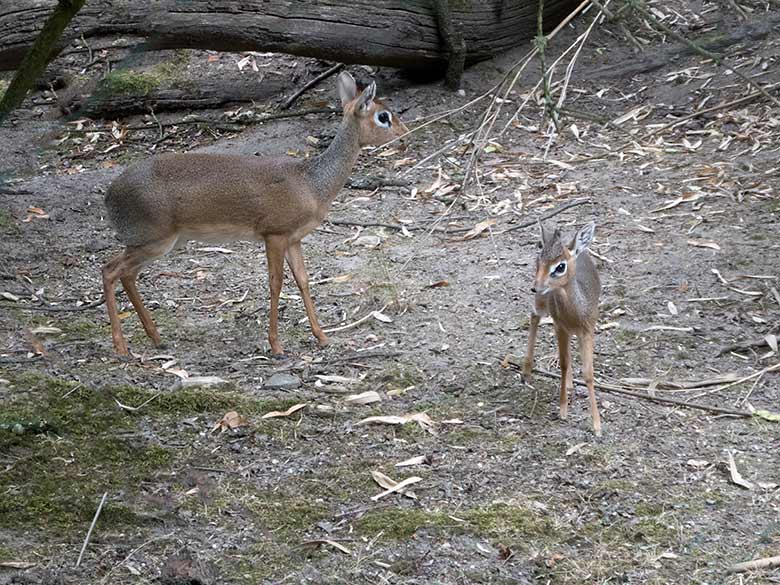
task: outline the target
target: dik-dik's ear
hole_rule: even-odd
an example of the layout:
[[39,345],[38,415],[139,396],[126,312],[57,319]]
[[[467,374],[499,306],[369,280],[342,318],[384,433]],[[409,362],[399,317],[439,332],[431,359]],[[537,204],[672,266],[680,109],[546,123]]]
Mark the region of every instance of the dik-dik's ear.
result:
[[554,225],[550,228],[545,229],[544,224],[538,220],[538,223],[540,231],[540,238],[542,247],[547,247],[554,243],[556,239],[560,238],[560,232],[558,227]]
[[363,90],[356,103],[355,110],[361,113],[366,113],[371,107],[376,94],[376,85],[374,81]]
[[342,103],[342,107],[347,106],[345,105],[355,99],[357,92],[357,88],[355,80],[348,72],[345,71],[340,73],[337,84],[340,98]]
[[593,240],[595,233],[595,223],[591,222],[580,229],[570,245],[571,254],[576,257],[583,252],[588,249]]

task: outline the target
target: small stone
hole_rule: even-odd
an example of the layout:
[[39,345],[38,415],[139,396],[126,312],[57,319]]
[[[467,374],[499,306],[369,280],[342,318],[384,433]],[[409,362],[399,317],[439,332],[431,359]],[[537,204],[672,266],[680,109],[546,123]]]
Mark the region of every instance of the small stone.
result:
[[294,389],[301,386],[301,380],[296,376],[285,373],[275,373],[266,381],[264,385],[266,388],[279,389]]
[[91,239],[86,242],[84,246],[87,252],[94,253],[102,251],[112,247],[109,241],[105,239]]
[[178,379],[173,385],[172,390],[177,390],[182,388],[201,387],[212,387],[227,384],[227,381],[217,376],[192,376],[184,379]]
[[466,95],[466,94],[465,90],[462,89],[458,89],[457,91],[457,95],[460,97],[465,97]]

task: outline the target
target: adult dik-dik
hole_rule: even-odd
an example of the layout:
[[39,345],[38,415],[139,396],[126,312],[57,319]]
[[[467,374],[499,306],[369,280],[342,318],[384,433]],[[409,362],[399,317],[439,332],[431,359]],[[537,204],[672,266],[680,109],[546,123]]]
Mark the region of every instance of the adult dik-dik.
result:
[[337,83],[343,110],[343,119],[334,140],[322,154],[309,160],[300,160],[287,157],[262,157],[221,154],[163,154],[133,165],[111,184],[105,198],[109,217],[126,249],[103,266],[103,285],[115,351],[127,356],[128,348],[122,332],[115,295],[116,280],[120,280],[148,335],[156,346],[162,341],[153,320],[143,303],[136,286],[137,275],[143,266],[190,239],[214,241],[261,240],[265,242],[270,293],[269,341],[273,355],[284,353],[278,335],[278,307],[285,257],[299,288],[313,333],[322,347],[329,342],[318,321],[310,292],[300,241],[324,220],[334,199],[348,178],[362,146],[383,144],[406,133],[406,126],[375,98],[376,87],[373,82],[360,93],[352,76],[342,71]]
[[568,410],[567,389],[573,390],[573,380],[570,347],[571,336],[576,335],[579,341],[584,379],[588,388],[590,411],[594,431],[597,436],[601,436],[601,422],[595,395],[593,364],[594,341],[601,285],[597,270],[587,251],[594,237],[595,224],[591,223],[581,228],[569,243],[564,243],[559,230],[548,231],[540,222],[541,240],[541,249],[536,261],[535,281],[531,291],[535,293],[534,309],[531,315],[527,351],[523,366],[523,378],[529,381],[533,369],[534,353],[537,331],[541,316],[549,313],[554,323],[561,371],[560,392],[560,419],[566,419]]

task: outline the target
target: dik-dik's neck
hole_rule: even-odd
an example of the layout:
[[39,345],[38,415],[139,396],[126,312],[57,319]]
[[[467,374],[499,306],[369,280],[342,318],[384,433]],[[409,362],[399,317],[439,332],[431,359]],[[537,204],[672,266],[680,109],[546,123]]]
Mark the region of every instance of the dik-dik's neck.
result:
[[333,200],[346,182],[354,166],[360,151],[359,140],[359,129],[356,120],[351,116],[345,116],[335,137],[327,149],[321,154],[313,159],[308,167],[307,178],[323,204],[329,205]]
[[561,288],[555,289],[550,293],[550,299],[554,309],[554,313],[565,315],[568,320],[578,320],[583,317],[584,310],[586,305],[584,292],[581,287],[576,278],[572,278],[566,286]]

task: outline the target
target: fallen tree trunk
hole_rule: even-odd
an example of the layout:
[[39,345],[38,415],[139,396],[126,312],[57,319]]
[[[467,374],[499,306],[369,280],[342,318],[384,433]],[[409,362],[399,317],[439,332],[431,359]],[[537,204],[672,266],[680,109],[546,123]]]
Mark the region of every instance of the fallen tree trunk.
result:
[[145,93],[110,93],[97,91],[92,95],[82,95],[61,101],[60,106],[64,113],[73,114],[94,118],[112,118],[141,113],[218,108],[230,103],[263,102],[278,97],[288,85],[281,79],[274,79],[259,81],[200,81],[196,84],[185,84],[178,87],[152,89]]
[[[359,63],[411,68],[423,68],[445,64],[448,52],[440,36],[434,0],[337,0],[269,2],[262,0],[248,0],[239,3],[228,0],[157,0],[151,3],[132,0],[90,0],[65,31],[59,49],[76,38],[103,35],[138,35],[147,39],[146,49],[196,48],[229,51],[273,51],[348,63]],[[461,0],[450,16],[462,25],[465,59],[468,64],[490,58],[533,37],[536,31],[537,0]],[[0,70],[15,68],[56,4],[56,0],[17,0],[0,6]],[[545,26],[552,27],[578,3],[572,0],[545,0]]]
[[19,105],[44,71],[47,65],[56,54],[52,52],[52,47],[58,43],[64,30],[77,12],[81,9],[86,0],[60,0],[49,15],[40,33],[31,48],[26,54],[9,86],[0,100],[0,124],[6,119],[12,110]]

